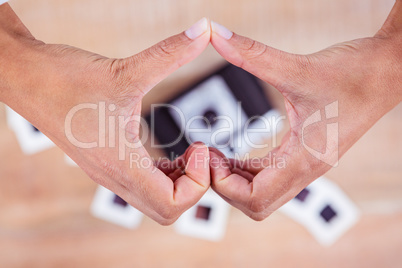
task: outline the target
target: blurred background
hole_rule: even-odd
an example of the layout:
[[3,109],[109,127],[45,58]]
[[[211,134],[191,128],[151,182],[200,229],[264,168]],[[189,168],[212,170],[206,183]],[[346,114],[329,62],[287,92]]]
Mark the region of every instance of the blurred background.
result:
[[[30,156],[24,155],[14,134],[7,125],[4,105],[0,103],[0,267],[86,267],[90,265],[101,267],[300,267],[402,267],[402,105],[397,107],[378,122],[341,160],[339,166],[328,172],[326,177],[337,183],[358,207],[362,214],[358,223],[330,247],[323,247],[302,226],[280,213],[275,213],[263,222],[254,222],[235,209],[231,209],[225,237],[220,242],[210,242],[177,234],[172,226],[164,227],[145,217],[138,229],[130,230],[97,219],[90,215],[90,206],[97,186],[79,168],[67,165],[62,150],[55,148]],[[126,57],[137,53],[169,36],[183,31],[199,19],[205,16],[222,24],[234,31],[288,52],[307,54],[320,50],[333,44],[356,38],[371,36],[380,28],[394,4],[394,0],[247,0],[187,0],[113,0],[106,1],[84,0],[11,0],[11,6],[35,37],[48,43],[64,43],[111,57]],[[177,71],[148,94],[144,101],[144,114],[148,111],[151,103],[166,101],[186,87],[223,64],[223,60],[210,46],[201,57]],[[283,112],[282,102],[274,90],[270,90],[277,108]]]

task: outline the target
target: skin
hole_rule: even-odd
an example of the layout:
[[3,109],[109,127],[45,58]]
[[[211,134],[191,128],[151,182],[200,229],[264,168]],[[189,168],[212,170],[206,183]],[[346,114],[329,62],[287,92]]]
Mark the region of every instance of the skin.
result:
[[[154,162],[140,142],[138,148],[125,150],[125,161],[119,160],[118,146],[114,147],[109,146],[84,149],[76,147],[68,140],[65,130],[65,120],[69,111],[78,104],[87,103],[98,104],[104,101],[107,108],[112,103],[115,107],[114,111],[106,110],[106,116],[122,116],[126,119],[134,119],[141,114],[141,104],[143,96],[158,83],[181,66],[197,57],[210,43],[210,28],[193,41],[183,33],[171,37],[136,55],[123,59],[112,59],[65,45],[46,44],[34,38],[21,22],[8,4],[0,5],[0,101],[4,102],[34,125],[64,151],[88,174],[91,179],[116,193],[129,203],[162,225],[172,224],[184,211],[196,204],[210,186],[209,151],[205,145],[199,143],[192,145],[181,158],[182,164],[159,170],[156,165],[130,168],[130,154],[138,155],[146,164]],[[85,109],[77,112],[72,121],[73,136],[79,141],[92,142],[98,137],[98,110]],[[139,125],[133,121],[125,126],[116,125],[114,131],[118,133],[122,132],[128,141],[137,142],[140,134]],[[114,143],[118,144],[118,134]],[[104,136],[109,137],[109,130]]]
[[[211,149],[211,172],[212,188],[233,206],[241,210],[253,219],[262,220],[298,194],[301,190],[336,164],[337,160],[379,119],[402,101],[402,1],[397,0],[391,13],[381,29],[375,36],[338,44],[310,55],[296,55],[277,50],[255,41],[235,34],[228,40],[220,36],[218,32],[213,31],[211,42],[220,55],[233,64],[246,70],[272,85],[281,92],[284,97],[290,128],[280,147],[276,148],[266,158],[251,165],[250,161],[228,160],[216,149]],[[338,117],[331,120],[338,123],[339,146],[326,143],[327,121],[311,125],[303,130],[303,123],[317,111],[324,112],[326,106],[337,101]],[[306,145],[326,154],[321,160],[315,157],[306,150]],[[274,164],[274,158],[285,160],[286,168]]]
[[[311,55],[294,55],[279,51],[247,38],[234,34],[230,41],[221,37],[209,27],[202,35],[194,40],[189,39],[184,33],[171,37],[136,55],[123,59],[111,59],[70,46],[46,44],[34,38],[17,17],[8,4],[0,5],[0,99],[36,126],[39,130],[50,138],[76,162],[94,181],[113,191],[135,207],[159,223],[165,225],[171,224],[186,210],[197,203],[210,186],[228,202],[255,220],[262,220],[293,197],[316,178],[325,173],[338,158],[342,155],[380,118],[400,102],[402,98],[401,63],[401,17],[402,1],[398,0],[388,20],[376,36],[340,44]],[[217,149],[209,149],[201,143],[194,143],[183,155],[173,162],[164,161],[145,167],[130,167],[130,155],[135,154],[142,159],[153,161],[143,146],[125,150],[125,160],[119,160],[119,148],[108,146],[84,149],[73,145],[66,134],[65,118],[72,108],[84,103],[115,105],[113,110],[106,109],[106,116],[121,116],[125,119],[134,119],[140,115],[142,99],[147,92],[176,69],[200,55],[210,42],[223,57],[232,63],[243,68],[276,87],[284,96],[291,128],[281,146],[263,160],[273,161],[273,157],[286,159],[286,168],[257,164],[246,168],[241,160],[227,160]],[[310,115],[335,101],[338,101],[339,145],[335,151],[327,150],[326,163],[312,156],[303,145],[301,126]],[[92,143],[98,136],[98,110],[85,109],[76,114],[72,123],[75,139]],[[326,124],[315,124],[304,131],[304,140],[311,148],[326,149]],[[113,131],[122,132],[130,142],[138,141],[141,135],[139,124],[134,121],[127,125],[121,126],[116,125]],[[110,137],[110,131],[106,131],[105,136]],[[119,143],[116,136],[114,142]]]

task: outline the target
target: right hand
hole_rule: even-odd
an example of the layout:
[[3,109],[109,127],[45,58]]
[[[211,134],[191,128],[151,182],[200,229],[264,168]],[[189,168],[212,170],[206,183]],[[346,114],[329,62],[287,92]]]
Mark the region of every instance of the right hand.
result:
[[[211,148],[211,160],[212,188],[231,204],[255,220],[262,220],[295,196],[310,183],[330,169],[347,150],[379,119],[402,101],[402,1],[398,0],[386,23],[376,36],[339,44],[310,55],[296,55],[277,50],[245,37],[234,34],[222,26],[213,23],[211,43],[220,54],[231,63],[246,70],[272,85],[281,92],[284,98],[291,129],[283,140],[281,146],[275,149],[266,158],[256,161],[226,160],[223,154]],[[277,162],[285,162],[287,167],[277,167]],[[337,126],[331,130],[326,126]],[[316,154],[307,148],[315,150]]]

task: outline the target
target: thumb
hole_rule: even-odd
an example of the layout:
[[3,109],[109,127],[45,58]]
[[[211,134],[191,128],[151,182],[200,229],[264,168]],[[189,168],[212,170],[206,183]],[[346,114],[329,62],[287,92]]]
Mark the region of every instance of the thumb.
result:
[[205,193],[208,189],[210,185],[210,176],[209,151],[208,147],[203,144],[198,143],[191,145],[191,147],[186,153],[185,157],[187,162],[186,166],[184,170],[185,174],[178,178],[174,183],[174,200],[179,204],[185,208],[186,210],[197,203]]
[[131,66],[135,68],[134,74],[136,78],[136,81],[141,81],[141,85],[138,85],[144,95],[157,84],[180,67],[193,60],[203,52],[210,42],[210,23],[205,17],[197,22],[186,31],[166,39],[132,57],[125,59],[127,66]]
[[251,73],[280,90],[283,84],[291,82],[295,73],[298,73],[298,58],[302,59],[305,58],[298,55],[290,54],[273,48],[248,38],[233,33],[223,26],[215,22],[211,22],[211,43],[220,55],[233,64]]

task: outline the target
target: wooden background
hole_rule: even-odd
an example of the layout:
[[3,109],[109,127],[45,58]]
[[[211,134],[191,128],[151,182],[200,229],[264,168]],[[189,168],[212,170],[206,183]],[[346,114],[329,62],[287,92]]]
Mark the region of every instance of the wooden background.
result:
[[[400,105],[377,123],[342,159],[339,166],[325,175],[339,184],[363,212],[357,225],[332,246],[327,248],[320,246],[304,228],[283,215],[276,213],[263,222],[254,222],[235,209],[231,210],[226,237],[220,242],[215,243],[181,236],[175,233],[173,227],[163,227],[146,218],[138,230],[127,230],[94,218],[88,213],[96,186],[79,168],[70,167],[65,164],[62,152],[57,148],[32,156],[23,156],[14,134],[6,127],[4,106],[0,103],[0,267],[119,267],[371,267],[402,267],[402,106]],[[110,0],[106,1],[92,0],[11,0],[11,5],[26,25],[37,38],[49,43],[64,43],[112,57],[123,57],[134,54],[167,37],[183,30],[202,17],[207,16],[235,31],[289,52],[308,53],[316,51],[338,42],[372,35],[379,29],[392,7],[394,0],[247,0],[180,0]],[[153,90],[144,101],[144,110],[153,102],[165,100],[175,92],[222,63],[220,56],[210,47],[201,57],[178,71]]]

